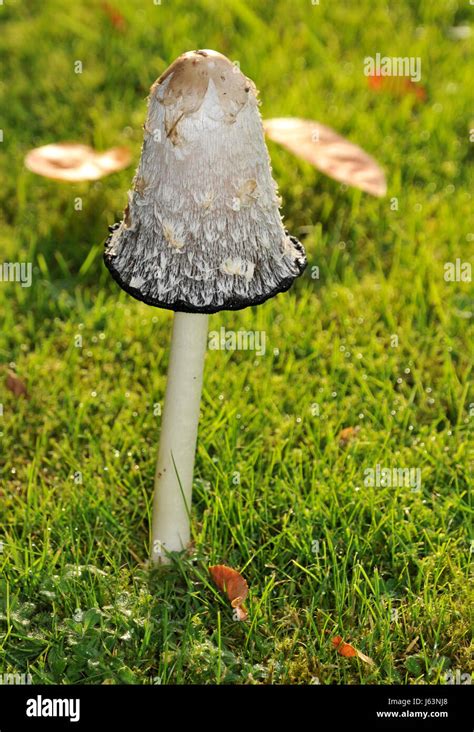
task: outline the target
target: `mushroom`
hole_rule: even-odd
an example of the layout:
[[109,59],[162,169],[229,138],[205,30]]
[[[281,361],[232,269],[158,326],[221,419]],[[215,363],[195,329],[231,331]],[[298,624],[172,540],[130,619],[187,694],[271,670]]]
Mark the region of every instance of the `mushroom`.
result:
[[282,145],[295,155],[305,160],[330,177],[345,184],[353,186],[378,197],[386,196],[387,188],[385,174],[376,161],[361,148],[342,137],[330,128],[318,122],[303,119],[286,117],[264,120],[264,129],[268,138]]
[[131,157],[129,150],[123,147],[115,147],[99,153],[87,145],[67,142],[69,143],[53,143],[30,150],[25,157],[25,165],[30,171],[48,178],[72,182],[91,180],[96,180],[127,167],[130,163]]
[[122,221],[111,228],[104,255],[105,263],[114,279],[128,294],[150,305],[175,311],[166,393],[156,474],[152,526],[152,562],[168,563],[169,553],[184,550],[189,542],[192,483],[209,315],[224,310],[236,310],[259,304],[288,289],[307,265],[303,246],[284,229],[279,209],[280,201],[272,174],[254,85],[228,58],[210,49],[183,53],[151,87],[141,157]]

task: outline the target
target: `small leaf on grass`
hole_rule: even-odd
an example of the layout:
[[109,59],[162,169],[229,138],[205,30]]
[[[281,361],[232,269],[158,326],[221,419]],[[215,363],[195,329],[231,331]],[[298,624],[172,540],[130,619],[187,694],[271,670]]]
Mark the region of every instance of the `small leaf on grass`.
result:
[[355,427],[347,427],[341,430],[339,434],[339,443],[342,447],[346,445],[355,438],[360,430],[360,425]]
[[360,650],[356,649],[357,657],[361,660],[369,665],[374,665],[374,661],[369,657],[362,652]]
[[26,385],[13,371],[7,371],[6,385],[7,389],[13,393],[17,397],[23,396],[28,399],[29,397]]
[[235,611],[236,620],[247,620],[248,614],[243,604],[248,594],[248,586],[246,581],[238,571],[224,565],[215,565],[208,568],[211,576],[218,589],[225,593],[230,601]]
[[421,85],[412,81],[411,79],[403,77],[386,76],[374,74],[368,76],[368,82],[371,89],[381,92],[387,92],[396,97],[402,97],[411,94],[415,95],[420,102],[426,101],[427,96],[426,89]]
[[127,26],[124,16],[120,12],[117,8],[110,3],[104,0],[101,4],[102,8],[104,12],[107,16],[112,26],[117,30],[121,32],[125,31]]
[[350,644],[344,642],[341,636],[335,636],[331,641],[334,647],[340,655],[348,658],[351,657],[357,657],[364,662],[370,665],[374,665],[374,661],[363,653],[354,647]]
[[315,121],[297,118],[276,118],[263,121],[265,134],[272,140],[284,146],[294,154],[310,163],[315,167],[333,179],[358,188],[380,198],[386,194],[386,182],[384,173],[376,161],[358,146],[350,142],[325,125]]
[[419,639],[419,635],[417,635],[410,643],[405,650],[406,655],[407,654],[411,652],[413,650],[417,643]]
[[89,146],[77,143],[54,143],[37,148],[28,152],[25,158],[25,166],[31,171],[48,178],[72,182],[91,180],[96,180],[117,171],[121,170],[129,165],[131,161],[131,155],[129,149],[122,147],[115,147],[99,153]]
[[355,648],[349,644],[344,642],[341,636],[335,636],[331,641],[333,645],[336,649],[339,654],[345,657],[354,657],[358,655]]

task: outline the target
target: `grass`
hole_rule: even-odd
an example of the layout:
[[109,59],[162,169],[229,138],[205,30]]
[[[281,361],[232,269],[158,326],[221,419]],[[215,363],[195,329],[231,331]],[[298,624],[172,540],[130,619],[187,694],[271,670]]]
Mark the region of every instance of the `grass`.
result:
[[[33,287],[0,284],[0,361],[27,382],[30,399],[17,398],[0,382],[1,493],[0,672],[31,673],[34,683],[445,683],[447,670],[470,673],[468,571],[470,550],[469,445],[474,399],[468,390],[472,363],[472,306],[469,283],[444,281],[445,262],[469,261],[473,238],[469,85],[469,40],[452,40],[448,29],[470,22],[472,10],[466,2],[378,2],[338,3],[213,1],[113,2],[124,19],[116,28],[101,3],[10,1],[1,7],[1,216],[0,241],[4,260],[34,263]],[[193,551],[167,571],[147,572],[151,492],[166,374],[172,314],[141,305],[117,289],[100,260],[108,225],[121,218],[132,169],[94,183],[67,185],[39,178],[25,170],[22,159],[29,148],[52,141],[75,139],[101,148],[126,143],[138,160],[148,86],[181,51],[199,47],[216,48],[236,60],[261,90],[263,116],[299,115],[329,124],[378,157],[388,173],[389,195],[380,201],[329,180],[273,144],[269,145],[289,230],[304,239],[310,261],[305,275],[289,292],[256,309],[212,316],[210,329],[261,330],[266,334],[266,353],[208,351],[193,501]],[[376,54],[420,57],[427,101],[373,92],[363,74],[363,57]],[[233,623],[231,606],[212,587],[206,567],[222,562],[242,570],[250,585],[249,622]],[[367,485],[366,471],[377,467],[420,469],[421,489]],[[337,655],[329,640],[338,634],[374,659],[374,666]],[[361,428],[347,445],[340,445],[339,432],[349,426]],[[76,60],[82,61],[83,74],[73,73]]]

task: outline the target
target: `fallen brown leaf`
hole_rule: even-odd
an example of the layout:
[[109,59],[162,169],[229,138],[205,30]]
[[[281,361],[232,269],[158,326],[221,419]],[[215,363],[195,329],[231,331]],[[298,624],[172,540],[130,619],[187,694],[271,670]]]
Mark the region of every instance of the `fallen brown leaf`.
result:
[[28,399],[29,397],[26,385],[14,372],[8,370],[6,380],[6,385],[7,389],[13,393],[17,397],[23,396]]
[[363,653],[350,644],[343,641],[342,636],[337,636],[333,638],[332,637],[331,641],[334,647],[341,656],[348,657],[357,657],[364,662],[370,665],[374,665],[374,661]]
[[356,437],[360,430],[360,426],[356,426],[354,427],[347,427],[341,430],[338,437],[340,445],[343,446],[347,445],[348,443]]
[[224,565],[216,565],[208,568],[211,576],[218,589],[225,593],[230,601],[232,606],[236,612],[236,616],[238,620],[247,620],[248,614],[243,604],[248,594],[248,586],[246,581],[238,571]]
[[351,645],[344,642],[341,636],[337,636],[331,639],[333,645],[336,649],[339,654],[345,657],[353,657],[357,656],[357,652],[355,648]]
[[413,650],[417,643],[419,639],[419,638],[418,634],[410,643],[405,650],[406,655],[407,654],[411,652]]
[[264,120],[263,124],[265,133],[270,139],[284,146],[294,154],[302,158],[333,179],[361,189],[375,196],[385,196],[387,189],[384,172],[375,160],[359,147],[336,133],[330,128],[318,122],[304,119],[287,117]]
[[412,93],[421,102],[426,101],[427,97],[426,89],[421,85],[412,81],[411,79],[398,77],[393,77],[378,75],[369,75],[368,80],[369,86],[376,91],[385,91],[390,93],[394,96],[401,97]]
[[110,3],[104,0],[101,4],[103,10],[113,27],[120,32],[125,32],[127,25],[124,17],[117,8]]
[[362,652],[360,650],[356,649],[357,657],[361,660],[369,665],[374,665],[374,661],[369,657]]
[[25,166],[31,171],[48,178],[72,182],[98,179],[127,167],[131,161],[131,153],[127,148],[121,147],[112,148],[103,152],[98,152],[86,145],[75,143],[54,143],[30,150],[25,158]]

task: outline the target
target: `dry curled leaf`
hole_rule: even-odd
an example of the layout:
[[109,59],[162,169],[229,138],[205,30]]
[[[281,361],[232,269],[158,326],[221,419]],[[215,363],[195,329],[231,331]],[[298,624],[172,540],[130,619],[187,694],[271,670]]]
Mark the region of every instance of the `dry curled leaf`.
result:
[[25,165],[31,171],[48,178],[72,182],[98,179],[127,167],[131,161],[131,155],[129,149],[122,147],[111,148],[101,153],[86,145],[75,143],[54,143],[30,150],[25,158]]
[[356,649],[357,657],[361,660],[369,665],[374,665],[374,661],[369,657],[362,652],[360,650]]
[[110,3],[105,0],[101,3],[102,9],[107,16],[112,26],[117,30],[121,32],[125,31],[127,26],[124,16],[120,12],[117,8]]
[[410,643],[405,650],[405,654],[409,654],[415,647],[419,639],[419,635],[417,635]]
[[238,620],[247,620],[248,614],[243,604],[248,594],[248,586],[246,581],[238,571],[224,565],[209,566],[209,571],[214,582],[219,589],[226,594],[236,612],[236,616]]
[[356,650],[353,646],[349,644],[344,642],[341,636],[335,636],[331,641],[333,645],[336,649],[339,654],[345,657],[353,657],[357,656]]
[[340,655],[347,658],[352,657],[357,657],[364,662],[370,665],[375,665],[372,659],[348,643],[344,642],[341,636],[336,636],[330,640],[334,647]]
[[299,118],[276,118],[263,121],[265,133],[272,140],[284,146],[294,154],[302,158],[333,179],[358,188],[375,196],[384,196],[387,190],[384,172],[375,160],[359,147],[345,139],[330,128],[318,122]]
[[14,372],[8,370],[6,380],[6,385],[7,389],[13,393],[15,397],[23,396],[29,398],[26,385]]
[[368,76],[369,87],[374,90],[380,92],[387,92],[397,97],[402,97],[412,93],[419,101],[424,102],[427,97],[426,89],[421,85],[412,81],[411,79],[403,77],[386,76],[376,74]]
[[350,427],[343,428],[341,431],[338,438],[340,446],[344,446],[348,444],[348,443],[356,437],[360,430],[360,426]]

